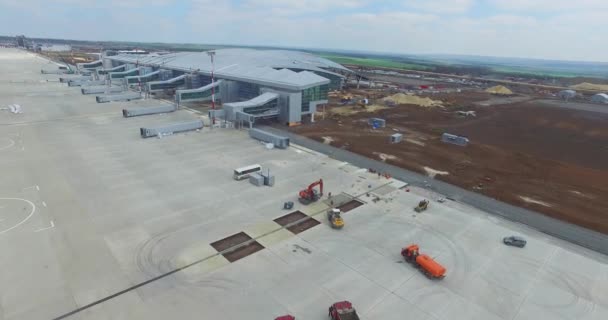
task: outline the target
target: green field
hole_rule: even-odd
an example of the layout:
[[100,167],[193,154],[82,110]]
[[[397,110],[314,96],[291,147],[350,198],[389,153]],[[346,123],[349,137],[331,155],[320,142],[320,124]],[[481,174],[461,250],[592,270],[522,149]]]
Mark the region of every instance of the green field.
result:
[[388,59],[363,58],[337,55],[327,54],[318,54],[322,57],[341,64],[359,65],[360,66],[374,67],[395,68],[399,69],[420,70],[432,70],[433,68],[428,66],[417,64],[400,62]]
[[510,75],[525,77],[533,77],[537,78],[550,77],[564,78],[573,77],[583,77],[587,75],[586,73],[570,72],[556,71],[540,70],[531,68],[527,68],[521,67],[521,68],[505,66],[506,67],[499,66],[494,67],[490,67],[492,71],[503,74]]
[[503,65],[494,63],[475,62],[440,59],[433,59],[418,61],[415,59],[409,62],[407,58],[401,59],[388,56],[387,57],[377,56],[367,57],[363,55],[352,55],[324,52],[315,52],[315,54],[340,64],[377,68],[391,68],[409,70],[427,71],[445,73],[463,73],[480,75],[495,74],[506,76],[515,76],[527,78],[562,78],[588,76],[598,76],[597,72],[590,72],[586,69],[581,69],[540,66],[520,65],[511,65],[507,63]]

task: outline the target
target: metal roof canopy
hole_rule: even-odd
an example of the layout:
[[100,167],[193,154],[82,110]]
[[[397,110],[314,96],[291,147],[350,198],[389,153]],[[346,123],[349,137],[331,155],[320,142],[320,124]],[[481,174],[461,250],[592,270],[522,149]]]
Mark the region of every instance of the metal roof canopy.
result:
[[[132,84],[128,82],[131,80],[137,79],[139,83],[140,82],[145,82],[146,78],[149,78],[153,76],[161,74],[159,70],[155,71],[153,71],[153,72],[142,75],[134,76],[127,76],[123,78],[127,83],[128,84]],[[151,81],[146,81],[149,82]]]
[[267,92],[247,101],[239,102],[226,103],[223,105],[238,108],[243,108],[260,106],[265,104],[275,99],[279,99],[279,94],[271,92]]
[[[211,88],[215,87],[219,87],[220,85],[223,81],[222,80],[218,80],[214,82],[202,87],[191,89],[186,89],[176,90],[175,96],[177,101],[179,102],[183,100],[182,97],[183,94],[205,92],[211,90]],[[210,95],[209,97],[205,96],[206,97],[191,99],[187,99],[185,100],[191,101],[195,101],[197,100],[210,98]]]
[[[187,77],[187,75],[181,75],[167,80],[153,81],[148,82],[148,91],[162,91],[168,88],[171,88],[179,86],[185,84],[185,80]],[[151,88],[154,86],[160,86],[160,88],[155,89]],[[167,87],[163,87],[163,85],[172,85]]]
[[[330,83],[330,80],[310,71],[339,75],[331,70],[353,72],[348,69],[332,61],[302,52],[282,50],[227,49],[217,49],[215,59],[215,73],[216,77],[230,80],[252,82],[257,84],[299,91],[312,87]],[[162,55],[154,54],[140,55],[126,54],[110,56],[106,58],[126,63],[134,63],[141,65],[150,66],[186,72],[197,72],[207,75],[211,74],[211,62],[206,52],[179,52]],[[288,68],[307,70],[299,72],[288,70]]]

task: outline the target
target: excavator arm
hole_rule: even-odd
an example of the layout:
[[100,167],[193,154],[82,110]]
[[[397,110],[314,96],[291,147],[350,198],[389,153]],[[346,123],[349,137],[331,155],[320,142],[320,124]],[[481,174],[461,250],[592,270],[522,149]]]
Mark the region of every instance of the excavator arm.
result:
[[314,188],[314,187],[319,186],[319,191],[320,189],[319,195],[322,196],[323,194],[323,181],[324,180],[320,179],[319,180],[313,183],[308,187],[308,191],[312,193]]
[[[308,204],[311,202],[316,201],[323,196],[323,179],[318,179],[320,180],[316,181],[311,184],[305,189],[300,191],[299,194],[299,198],[300,202],[304,204]],[[315,194],[314,188],[316,187],[319,186],[319,193]]]

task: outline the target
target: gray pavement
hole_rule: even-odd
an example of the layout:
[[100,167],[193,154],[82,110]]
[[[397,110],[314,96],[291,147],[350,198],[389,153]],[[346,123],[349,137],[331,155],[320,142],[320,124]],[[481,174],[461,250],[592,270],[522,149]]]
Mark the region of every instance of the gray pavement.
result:
[[[269,150],[242,131],[227,129],[209,129],[155,139],[140,139],[138,127],[199,118],[189,111],[127,119],[121,117],[121,108],[134,105],[158,105],[158,100],[101,104],[60,83],[40,81],[52,76],[38,73],[48,62],[16,50],[0,49],[0,105],[19,102],[25,113],[17,115],[0,110],[0,284],[0,320],[43,319],[270,319],[289,312],[299,319],[326,319],[328,305],[344,298],[353,301],[362,319],[516,319],[578,319],[596,320],[608,318],[608,257],[500,218],[460,202],[432,203],[426,213],[415,215],[412,209],[421,198],[437,199],[438,195],[423,188],[401,189],[403,181],[376,177],[353,165],[298,146]],[[344,215],[347,224],[342,231],[331,230],[323,216],[327,207],[322,201],[305,207],[297,203],[297,192],[319,177],[324,179],[327,193],[357,195],[366,203]],[[432,282],[401,259],[399,248],[414,242],[448,269],[446,279]],[[266,248],[231,264],[209,244],[243,230]],[[321,220],[321,224],[296,236],[272,221],[287,213],[281,206],[287,200],[296,201],[295,209]],[[273,189],[232,180],[232,169],[257,162],[277,176]],[[519,233],[529,239],[529,246],[522,250],[501,245],[501,236]],[[19,85],[3,80],[21,78]],[[375,191],[382,200],[371,201]]]

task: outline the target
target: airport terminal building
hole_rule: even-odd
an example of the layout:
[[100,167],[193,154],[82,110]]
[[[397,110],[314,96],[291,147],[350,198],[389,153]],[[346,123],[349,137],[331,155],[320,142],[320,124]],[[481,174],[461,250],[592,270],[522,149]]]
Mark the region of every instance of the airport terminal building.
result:
[[[134,85],[141,86],[152,94],[160,92],[175,94],[176,104],[192,101],[209,101],[214,87],[216,103],[220,106],[213,116],[224,117],[230,121],[247,121],[251,123],[260,118],[275,118],[282,123],[289,125],[301,123],[303,117],[309,115],[313,118],[318,106],[328,103],[328,91],[342,88],[345,78],[353,72],[338,63],[307,53],[281,50],[227,49],[214,50],[214,65],[212,69],[211,56],[206,52],[192,52],[137,54],[107,52],[101,60],[79,66],[83,68],[94,69],[99,75],[107,75],[113,84]],[[211,76],[213,68],[215,81],[212,85]]]

